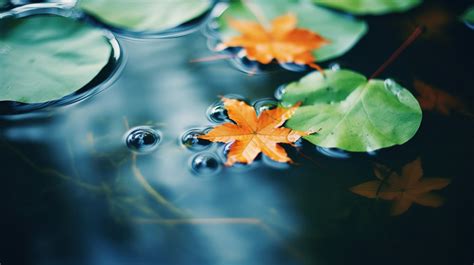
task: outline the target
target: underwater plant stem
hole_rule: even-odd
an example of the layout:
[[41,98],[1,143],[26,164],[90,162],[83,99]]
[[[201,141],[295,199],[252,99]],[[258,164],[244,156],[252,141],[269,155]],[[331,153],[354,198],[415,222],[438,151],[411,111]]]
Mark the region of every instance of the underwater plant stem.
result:
[[141,171],[138,167],[136,162],[137,160],[137,155],[133,154],[131,160],[132,158],[132,166],[131,164],[133,175],[134,173],[135,178],[138,182],[152,198],[154,198],[156,202],[168,209],[171,212],[179,216],[183,216],[183,212],[166,199],[157,191],[153,188],[143,175]]
[[385,69],[389,66],[410,46],[424,31],[424,27],[422,26],[418,26],[402,44],[382,65],[375,71],[369,79],[373,79],[380,75]]

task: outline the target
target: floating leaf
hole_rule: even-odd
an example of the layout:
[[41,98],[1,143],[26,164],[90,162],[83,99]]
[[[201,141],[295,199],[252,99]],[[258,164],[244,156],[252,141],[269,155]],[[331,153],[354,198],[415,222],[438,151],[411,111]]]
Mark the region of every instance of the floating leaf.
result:
[[158,31],[170,29],[178,26],[204,14],[211,6],[211,0],[132,0],[80,0],[78,6],[104,23],[114,27],[137,31]]
[[451,111],[456,111],[460,113],[468,113],[467,108],[463,101],[439,89],[433,87],[419,80],[415,80],[414,86],[419,95],[417,98],[419,102],[422,109],[429,111],[436,111],[444,115],[450,115]]
[[244,20],[258,22],[262,24],[268,24],[272,20],[283,15],[290,13],[295,15],[297,19],[297,28],[306,29],[319,35],[330,42],[329,44],[313,51],[312,54],[317,61],[325,61],[342,55],[352,48],[367,31],[367,26],[365,22],[351,18],[311,4],[304,1],[282,0],[254,0],[250,1],[232,1],[229,6],[219,18],[219,31],[223,40],[226,41],[239,34],[230,27],[229,21],[236,20]]
[[468,8],[462,16],[463,17],[461,17],[463,21],[470,23],[474,23],[474,6],[470,6],[472,7]]
[[272,22],[270,28],[266,28],[264,25],[254,22],[235,20],[228,21],[230,26],[241,33],[243,35],[233,37],[220,45],[224,48],[231,47],[244,47],[248,59],[257,61],[263,64],[267,64],[275,59],[280,63],[290,63],[305,64],[317,69],[321,69],[315,63],[315,59],[311,52],[329,43],[321,36],[308,30],[296,28],[297,18],[292,13],[275,18]]
[[288,85],[282,99],[282,105],[290,105],[303,101],[303,106],[298,109],[291,119],[287,122],[286,126],[292,129],[305,131],[320,129],[319,133],[304,138],[316,145],[329,148],[338,148],[350,151],[360,152],[369,151],[404,143],[414,136],[420,125],[422,115],[420,107],[416,99],[410,92],[391,80],[368,80],[365,76],[349,70],[325,70],[326,78],[319,72],[311,73],[299,81]]
[[390,200],[394,201],[391,210],[391,215],[399,215],[407,211],[414,202],[423,206],[434,207],[440,207],[443,203],[443,198],[436,194],[431,192],[433,190],[439,190],[447,186],[451,180],[444,178],[422,178],[423,174],[423,170],[421,166],[421,160],[417,159],[403,167],[401,176],[395,172],[391,172],[387,175],[377,167],[375,167],[375,174],[379,180],[375,180],[363,183],[353,187],[349,190],[359,195],[369,198],[379,198],[385,200]]
[[108,62],[111,52],[111,46],[100,30],[83,23],[68,18],[57,16],[35,16],[18,19],[5,18],[0,21],[0,68],[2,72],[0,76],[0,100],[16,101],[26,103],[39,103],[59,99],[74,92],[89,83],[103,68]]
[[410,9],[420,4],[421,4],[422,0],[313,0],[314,3],[322,5],[341,10],[347,12],[360,15],[367,14],[377,15],[380,14],[384,14],[392,12],[402,12]]
[[223,102],[229,116],[229,118],[236,123],[227,123],[217,126],[204,136],[200,136],[199,138],[215,142],[232,143],[227,158],[226,165],[230,166],[238,162],[247,164],[252,163],[258,154],[262,152],[270,158],[279,162],[292,162],[286,152],[278,143],[292,144],[302,136],[310,134],[281,127],[286,120],[291,117],[298,107],[297,105],[291,108],[287,109],[280,107],[270,110],[263,111],[258,117],[254,108],[239,100],[223,98]]

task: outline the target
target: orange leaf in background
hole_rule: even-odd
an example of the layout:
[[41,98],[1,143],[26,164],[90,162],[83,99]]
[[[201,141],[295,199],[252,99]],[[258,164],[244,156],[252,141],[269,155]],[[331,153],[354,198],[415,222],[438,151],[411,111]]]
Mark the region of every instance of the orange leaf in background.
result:
[[376,176],[379,180],[374,180],[353,187],[349,190],[359,195],[369,198],[380,198],[386,200],[394,200],[391,210],[391,215],[399,215],[408,210],[413,203],[431,207],[440,207],[443,203],[443,197],[429,191],[442,189],[450,183],[450,180],[445,178],[422,178],[423,172],[421,165],[421,160],[418,159],[402,167],[402,174],[400,175],[392,171],[387,177],[386,169],[379,167],[375,167],[374,171]]
[[453,109],[454,110],[466,114],[468,113],[467,108],[463,102],[459,99],[439,89],[434,88],[431,86],[419,80],[414,80],[414,86],[419,95],[417,98],[419,102],[422,109],[429,111],[437,111],[444,115],[449,115]]
[[244,102],[239,100],[223,98],[224,106],[228,113],[229,118],[236,123],[226,123],[215,127],[208,133],[200,138],[215,142],[219,142],[228,143],[233,142],[228,153],[226,165],[230,166],[238,162],[247,164],[252,163],[258,154],[262,152],[270,158],[279,162],[292,162],[285,150],[278,143],[292,144],[302,136],[310,135],[310,133],[301,132],[282,127],[283,123],[293,115],[299,105],[287,109],[280,107],[270,110],[265,110],[257,117],[255,109]]
[[262,25],[256,22],[236,20],[231,20],[228,24],[243,35],[234,37],[229,40],[224,42],[222,48],[233,47],[244,47],[248,59],[255,60],[263,64],[268,64],[274,59],[281,63],[288,63],[305,64],[317,69],[322,70],[319,66],[314,63],[315,59],[311,52],[328,43],[323,37],[309,30],[296,28],[297,22],[297,17],[291,14],[287,14],[276,18],[272,21],[270,30]]

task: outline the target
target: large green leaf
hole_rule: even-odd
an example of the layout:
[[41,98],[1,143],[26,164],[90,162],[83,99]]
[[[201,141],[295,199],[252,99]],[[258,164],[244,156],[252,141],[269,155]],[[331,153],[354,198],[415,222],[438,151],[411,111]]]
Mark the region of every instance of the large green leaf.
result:
[[462,16],[462,20],[463,20],[470,23],[474,23],[474,6],[470,6],[472,7],[468,8]]
[[0,21],[0,100],[7,100],[28,103],[37,103],[49,101],[61,98],[83,87],[95,77],[108,62],[111,52],[111,47],[101,30],[95,29],[88,25],[71,19],[58,16],[35,16],[18,19],[4,19]]
[[103,22],[112,26],[137,31],[159,31],[173,28],[191,20],[201,15],[211,7],[211,0],[80,0],[78,6],[89,13],[96,17]]
[[313,0],[313,2],[322,5],[359,15],[366,14],[383,14],[393,12],[402,12],[414,7],[420,4],[423,0]]
[[256,20],[254,15],[245,3],[251,2],[253,9],[258,9],[258,12],[263,14],[266,19],[270,20],[290,12],[296,15],[298,19],[298,27],[305,28],[317,33],[327,39],[332,43],[312,52],[318,61],[325,61],[342,55],[352,48],[367,31],[367,26],[365,22],[341,15],[324,8],[318,7],[306,1],[290,0],[253,0],[246,2],[237,0],[232,2],[222,15],[219,18],[219,31],[223,39],[239,34],[228,26],[229,19],[237,19]]
[[330,148],[338,148],[358,152],[369,151],[404,143],[413,137],[420,125],[422,116],[421,109],[417,101],[410,92],[393,81],[369,80],[364,76],[348,70],[326,70],[326,78],[318,72],[311,73],[297,82],[292,83],[287,86],[281,104],[290,105],[300,102],[304,103],[287,123],[286,126],[293,129],[306,131],[322,129],[318,133],[305,138],[314,144]]

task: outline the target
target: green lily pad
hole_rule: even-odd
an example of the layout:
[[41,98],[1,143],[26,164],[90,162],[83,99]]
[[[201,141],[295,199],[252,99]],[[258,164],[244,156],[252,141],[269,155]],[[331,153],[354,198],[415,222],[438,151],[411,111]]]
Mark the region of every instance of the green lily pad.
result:
[[80,0],[78,6],[80,8],[99,19],[102,22],[118,28],[123,28],[135,31],[159,31],[174,28],[203,14],[209,9],[212,3],[211,0]]
[[384,14],[394,12],[403,12],[408,10],[420,4],[421,4],[422,0],[313,0],[314,3],[322,5],[340,10],[351,13],[359,15],[369,14],[376,15]]
[[25,17],[20,19],[10,18],[0,20],[0,65],[1,72],[0,79],[0,100],[16,101],[26,103],[39,103],[59,99],[74,92],[83,87],[88,83],[102,70],[109,60],[111,52],[111,46],[100,30],[75,20],[58,16],[44,16]]
[[463,17],[461,17],[463,21],[465,21],[469,23],[474,23],[474,6],[470,6],[472,7],[468,8],[462,16]]
[[304,138],[314,144],[329,148],[340,148],[348,151],[361,152],[370,151],[405,143],[414,136],[420,126],[422,115],[421,109],[415,97],[407,90],[391,80],[368,80],[365,76],[349,70],[325,70],[326,78],[320,72],[314,72],[306,76],[299,81],[288,85],[282,99],[282,105],[292,105],[298,102],[303,102],[301,106],[285,126],[297,130],[321,130],[317,133]]
[[[342,55],[352,48],[367,31],[367,24],[363,21],[348,17],[314,5],[308,2],[293,0],[252,0],[252,8],[258,10],[266,19],[270,20],[288,13],[292,13],[297,16],[298,20],[297,26],[301,28],[305,28],[321,35],[326,39],[331,43],[320,48],[314,51],[313,54],[318,61],[323,61],[335,58]],[[238,33],[228,26],[229,19],[257,20],[255,16],[244,2],[237,0],[231,2],[229,6],[219,18],[219,31],[223,39],[229,38],[238,34]]]

